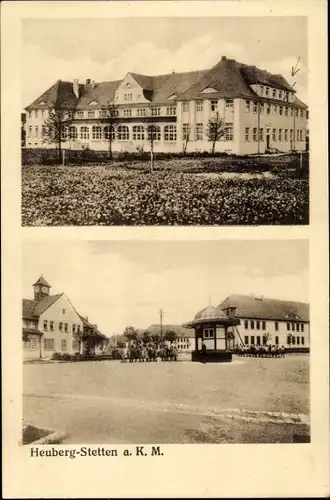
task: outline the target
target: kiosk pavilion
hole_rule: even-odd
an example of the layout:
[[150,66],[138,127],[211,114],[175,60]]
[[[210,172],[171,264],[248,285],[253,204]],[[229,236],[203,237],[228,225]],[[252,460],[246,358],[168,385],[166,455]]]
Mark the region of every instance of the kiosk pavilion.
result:
[[197,313],[193,320],[183,325],[187,328],[193,328],[195,332],[195,345],[192,354],[192,361],[201,361],[205,358],[202,352],[202,342],[204,342],[206,349],[207,362],[232,362],[232,352],[230,348],[232,338],[234,334],[234,328],[240,324],[240,320],[235,316],[236,308],[230,307],[224,311],[217,307],[208,306]]

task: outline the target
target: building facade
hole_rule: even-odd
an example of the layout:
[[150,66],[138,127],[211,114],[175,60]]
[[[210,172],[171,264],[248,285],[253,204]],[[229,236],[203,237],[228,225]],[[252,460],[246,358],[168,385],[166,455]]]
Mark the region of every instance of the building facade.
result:
[[307,303],[279,300],[262,297],[238,295],[230,295],[217,308],[229,314],[233,314],[240,319],[240,325],[232,329],[233,335],[231,346],[242,345],[246,346],[272,344],[270,345],[284,346],[287,350],[299,348],[310,348],[310,337],[309,306]]
[[163,325],[161,330],[160,325],[150,325],[147,331],[152,335],[157,335],[160,337],[162,333],[163,338],[166,338],[166,332],[173,332],[176,336],[172,343],[176,348],[178,352],[191,352],[194,347],[194,330],[191,328],[184,328],[179,325]]
[[[26,108],[27,116],[25,127],[26,133],[26,148],[56,147],[44,141],[45,124],[50,108],[61,105],[72,111],[72,118],[63,131],[63,148],[77,150],[81,149],[108,150],[109,134],[113,137],[112,147],[113,151],[130,152],[150,150],[152,138],[154,152],[182,152],[185,147],[187,152],[211,151],[211,145],[207,133],[209,119],[218,115],[224,123],[224,135],[215,145],[215,151],[239,154],[254,154],[272,152],[305,151],[308,113],[307,105],[299,100],[295,91],[281,75],[274,75],[264,70],[222,57],[221,61],[209,70],[170,74],[151,77],[130,72],[121,81],[95,83],[89,79],[84,83],[59,81]],[[118,119],[112,131],[105,119],[105,107],[110,103],[114,104],[118,113]]]
[[[82,354],[88,349],[91,344],[100,345],[108,338],[99,332],[96,325],[90,324],[87,319],[80,315],[76,310],[68,298],[64,293],[53,295],[50,294],[50,286],[42,276],[33,284],[34,294],[34,300],[23,299],[22,309],[23,317],[23,355],[24,359],[50,358],[55,352],[73,354],[77,352]],[[98,342],[92,342],[95,338]]]

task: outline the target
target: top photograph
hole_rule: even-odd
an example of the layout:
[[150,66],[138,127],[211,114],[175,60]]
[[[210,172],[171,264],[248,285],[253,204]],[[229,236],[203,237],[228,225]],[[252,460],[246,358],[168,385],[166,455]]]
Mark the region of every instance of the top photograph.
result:
[[21,73],[21,139],[22,183],[21,224],[25,226],[221,226],[309,225],[309,138],[307,17],[285,17],[126,18],[108,19],[25,19],[22,23]]

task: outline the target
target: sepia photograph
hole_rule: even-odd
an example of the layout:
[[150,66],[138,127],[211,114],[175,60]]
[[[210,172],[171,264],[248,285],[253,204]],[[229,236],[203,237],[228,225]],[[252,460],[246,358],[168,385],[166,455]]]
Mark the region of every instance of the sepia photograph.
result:
[[217,241],[52,241],[24,241],[23,248],[22,360],[23,364],[23,444],[75,444],[156,443],[161,444],[310,443],[309,369],[310,341],[308,240]]
[[308,96],[308,25],[306,16],[270,16],[266,17],[156,17],[101,19],[26,19],[22,20],[21,115],[22,205],[21,220],[23,226],[170,226],[309,225],[309,119]]
[[327,48],[326,3],[322,0],[260,1],[249,0],[91,1],[5,1],[1,3],[1,51],[2,317],[3,489],[5,498],[272,498],[327,497],[329,492],[329,347],[327,139]]

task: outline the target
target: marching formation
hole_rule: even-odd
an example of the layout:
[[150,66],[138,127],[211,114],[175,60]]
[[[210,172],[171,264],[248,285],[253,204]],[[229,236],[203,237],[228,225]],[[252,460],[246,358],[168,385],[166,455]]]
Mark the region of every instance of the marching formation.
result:
[[137,341],[131,343],[124,348],[122,355],[121,362],[157,362],[158,358],[162,361],[177,361],[177,348],[173,345],[169,345],[164,342],[149,342],[146,344],[141,341]]
[[276,358],[285,357],[285,347],[283,346],[269,345],[265,346],[257,345],[253,345],[249,347],[247,346],[237,346],[234,351],[235,354],[239,356],[262,357],[274,357]]

